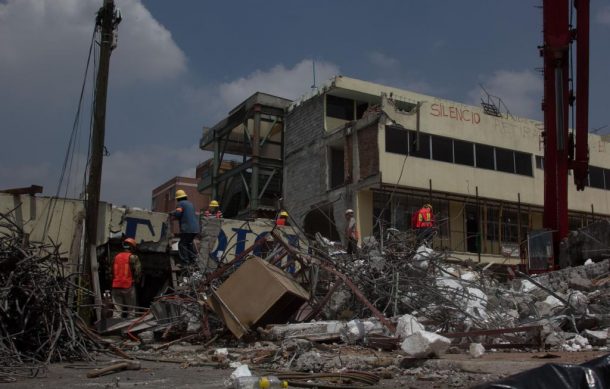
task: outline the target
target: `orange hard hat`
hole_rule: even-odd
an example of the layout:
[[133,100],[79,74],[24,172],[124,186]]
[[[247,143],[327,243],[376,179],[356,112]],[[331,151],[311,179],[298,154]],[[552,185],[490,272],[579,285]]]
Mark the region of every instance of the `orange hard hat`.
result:
[[127,238],[123,240],[123,246],[124,248],[128,248],[130,247],[134,249],[136,248],[137,244],[134,238]]

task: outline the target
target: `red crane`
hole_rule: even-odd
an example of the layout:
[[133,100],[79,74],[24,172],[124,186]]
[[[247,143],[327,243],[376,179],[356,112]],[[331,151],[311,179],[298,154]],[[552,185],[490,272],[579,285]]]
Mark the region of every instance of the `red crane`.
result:
[[[568,235],[568,170],[572,169],[577,190],[583,190],[587,182],[589,157],[588,140],[589,31],[589,0],[574,0],[573,6],[576,11],[576,29],[571,24],[572,5],[569,0],[543,0],[543,36],[544,42],[541,48],[541,55],[544,59],[544,95],[542,106],[544,113],[544,227],[553,231],[553,242],[555,257],[559,254],[559,242]],[[576,91],[570,89],[570,69],[570,45],[577,41],[576,62]],[[576,109],[574,132],[569,131],[570,107],[575,105]],[[551,266],[557,267],[557,259]]]

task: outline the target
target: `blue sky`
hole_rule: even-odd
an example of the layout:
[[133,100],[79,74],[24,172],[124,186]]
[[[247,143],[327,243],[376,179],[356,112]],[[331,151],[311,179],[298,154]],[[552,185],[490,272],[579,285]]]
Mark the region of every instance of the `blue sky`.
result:
[[[401,1],[321,0],[299,1],[115,0],[123,15],[116,50],[112,53],[106,141],[109,153],[104,162],[102,199],[121,205],[149,207],[151,189],[178,174],[194,174],[194,166],[210,156],[197,148],[202,126],[215,124],[236,104],[258,90],[294,99],[308,91],[312,83],[312,60],[316,61],[318,85],[336,73],[476,105],[480,98],[480,85],[503,99],[512,113],[541,120],[540,103],[542,83],[538,70],[543,64],[536,47],[542,42],[540,1]],[[0,188],[43,184],[47,195],[55,192],[76,109],[95,13],[103,0],[0,0],[0,124],[6,140],[0,158]],[[610,124],[606,94],[610,87],[607,68],[610,58],[610,0],[593,0],[591,18],[591,91],[590,124],[591,129]],[[87,149],[87,120],[91,94],[88,89],[68,192],[76,196],[82,188],[82,168]]]

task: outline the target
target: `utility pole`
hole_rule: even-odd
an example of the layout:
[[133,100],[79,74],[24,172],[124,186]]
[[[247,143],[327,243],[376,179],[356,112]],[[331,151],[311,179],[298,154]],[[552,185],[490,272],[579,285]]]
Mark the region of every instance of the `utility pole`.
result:
[[94,119],[90,149],[91,153],[88,180],[86,191],[86,228],[84,254],[84,274],[90,276],[90,285],[93,289],[97,320],[102,319],[101,310],[102,302],[98,270],[97,251],[98,218],[105,133],[105,121],[108,79],[110,56],[114,46],[114,30],[121,20],[120,15],[115,8],[114,0],[104,0],[103,6],[99,9],[96,19],[96,28],[100,30],[100,51],[99,68],[97,73],[94,106]]

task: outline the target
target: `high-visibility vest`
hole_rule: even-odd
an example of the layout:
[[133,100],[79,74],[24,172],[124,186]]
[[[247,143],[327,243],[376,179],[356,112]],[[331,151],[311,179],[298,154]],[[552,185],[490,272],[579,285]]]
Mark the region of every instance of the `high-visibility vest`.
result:
[[282,217],[281,217],[277,219],[276,220],[276,225],[279,226],[285,226],[286,222],[286,219]]
[[418,213],[418,215],[415,228],[423,228],[432,227],[433,225],[432,218],[432,214],[429,208],[421,208]]
[[132,254],[131,252],[121,252],[115,256],[113,267],[113,276],[112,287],[116,289],[126,289],[130,288],[133,284],[133,276],[132,271],[130,265],[130,258]]

